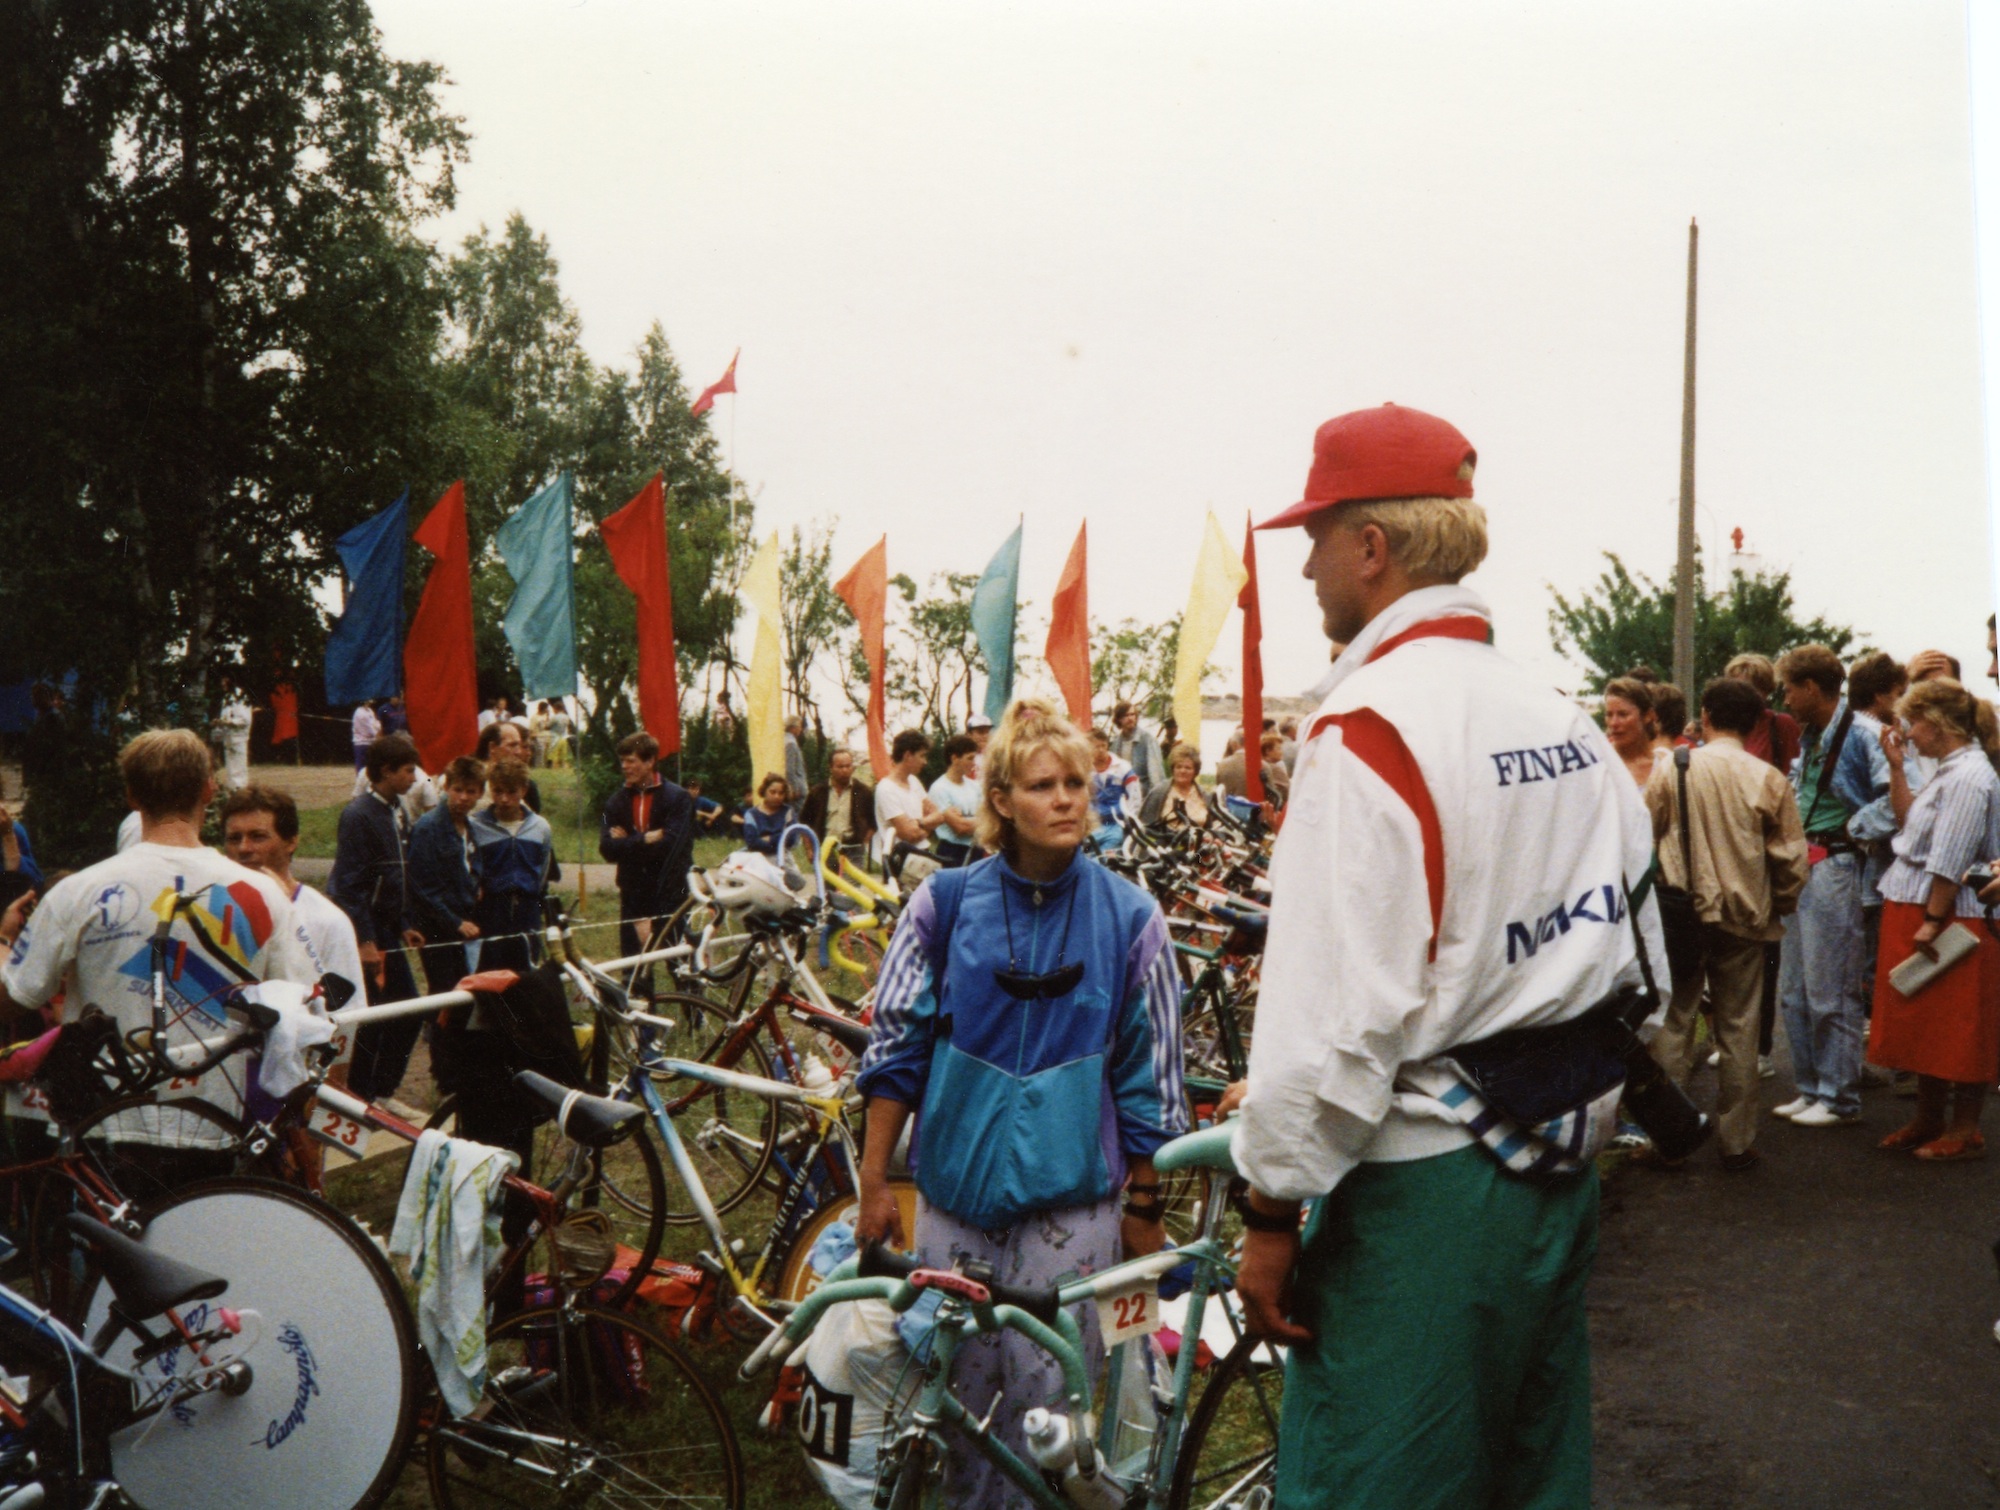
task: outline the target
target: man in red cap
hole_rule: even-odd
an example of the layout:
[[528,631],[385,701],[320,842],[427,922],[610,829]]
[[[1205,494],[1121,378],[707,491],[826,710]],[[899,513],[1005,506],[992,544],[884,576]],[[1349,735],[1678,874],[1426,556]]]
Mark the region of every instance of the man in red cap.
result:
[[[1472,498],[1473,447],[1443,419],[1392,404],[1339,417],[1320,427],[1304,498],[1263,527],[1302,525],[1313,539],[1308,565],[1329,640],[1349,642],[1316,692],[1321,706],[1304,727],[1285,825],[1272,862],[1273,903],[1246,1094],[1233,1148],[1250,1187],[1239,1289],[1254,1331],[1290,1345],[1276,1473],[1278,1507],[1587,1507],[1590,1497],[1590,1403],[1583,1289],[1596,1243],[1598,1191],[1590,1160],[1614,1128],[1619,1072],[1594,1077],[1559,1113],[1524,1126],[1498,1109],[1533,1103],[1477,1090],[1451,1053],[1505,1030],[1567,1022],[1643,979],[1627,890],[1649,870],[1652,831],[1637,792],[1589,717],[1492,648],[1489,609],[1459,582],[1485,558],[1486,517]],[[1651,961],[1665,960],[1654,907],[1643,907]]]

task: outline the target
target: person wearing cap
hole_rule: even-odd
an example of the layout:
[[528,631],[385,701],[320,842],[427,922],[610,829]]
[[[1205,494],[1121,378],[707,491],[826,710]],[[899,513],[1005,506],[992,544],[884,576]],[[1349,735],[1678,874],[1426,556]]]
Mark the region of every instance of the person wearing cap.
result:
[[993,730],[993,720],[982,712],[974,714],[968,719],[965,732],[973,741],[976,746],[970,768],[970,779],[976,784],[983,779],[983,766],[984,754]]
[[[1278,1507],[1587,1506],[1590,1501],[1590,1397],[1584,1291],[1596,1244],[1599,1194],[1591,1160],[1614,1130],[1619,1084],[1550,1122],[1518,1127],[1484,1102],[1448,1054],[1503,1030],[1565,1023],[1644,979],[1628,895],[1651,865],[1651,825],[1636,788],[1591,718],[1492,647],[1489,608],[1460,582],[1486,555],[1486,516],[1472,498],[1473,448],[1451,424],[1415,409],[1387,405],[1333,419],[1319,429],[1304,499],[1262,527],[1304,526],[1324,633],[1348,647],[1316,690],[1271,868],[1273,899],[1247,1087],[1232,1146],[1249,1189],[1239,1290],[1252,1330],[1289,1347],[1276,1470]],[[1649,888],[1639,903],[1651,967],[1664,986],[1664,948]]]

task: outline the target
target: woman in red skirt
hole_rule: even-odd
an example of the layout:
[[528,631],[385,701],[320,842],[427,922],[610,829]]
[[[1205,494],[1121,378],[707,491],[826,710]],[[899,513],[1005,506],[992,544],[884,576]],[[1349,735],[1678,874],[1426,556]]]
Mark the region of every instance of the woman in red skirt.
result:
[[[1891,776],[1891,801],[1902,829],[1892,843],[1896,859],[1880,882],[1884,901],[1869,1053],[1873,1063],[1918,1074],[1918,1105],[1912,1122],[1880,1141],[1882,1149],[1908,1151],[1929,1162],[1979,1158],[1985,1150],[1978,1123],[1986,1092],[2000,1072],[2000,944],[1982,927],[1980,903],[1961,879],[1971,867],[2000,855],[2000,782],[1985,754],[1998,740],[1993,709],[1951,679],[1937,678],[1914,685],[1897,707],[1908,734],[1887,727],[1881,737]],[[1890,972],[1916,952],[1932,953],[1930,945],[1957,920],[1966,920],[1979,939],[1978,950],[1908,998],[1891,986]],[[1904,742],[1938,765],[1930,780],[1912,797],[1904,773]]]

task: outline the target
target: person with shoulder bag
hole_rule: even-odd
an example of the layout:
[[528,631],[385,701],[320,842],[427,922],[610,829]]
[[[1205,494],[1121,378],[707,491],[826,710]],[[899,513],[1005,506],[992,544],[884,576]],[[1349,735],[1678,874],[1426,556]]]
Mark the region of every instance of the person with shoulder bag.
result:
[[1692,751],[1682,747],[1656,770],[1645,794],[1659,848],[1659,890],[1674,984],[1666,1021],[1650,1047],[1668,1076],[1682,1081],[1692,1064],[1704,987],[1710,998],[1718,1060],[1717,1118],[1722,1167],[1731,1172],[1747,1171],[1760,1161],[1753,1145],[1758,1113],[1758,1032],[1766,943],[1783,936],[1783,918],[1794,911],[1807,878],[1807,846],[1798,810],[1787,779],[1743,747],[1765,705],[1754,687],[1744,680],[1723,678],[1710,682],[1701,695],[1702,747]]

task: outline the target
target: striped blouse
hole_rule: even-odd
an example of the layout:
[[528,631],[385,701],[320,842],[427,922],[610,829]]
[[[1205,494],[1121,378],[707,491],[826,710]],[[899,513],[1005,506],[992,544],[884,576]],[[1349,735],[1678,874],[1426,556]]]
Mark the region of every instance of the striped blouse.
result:
[[[1930,886],[1935,878],[1956,879],[1974,865],[2000,857],[2000,781],[1981,747],[1969,744],[1940,760],[1932,778],[1915,797],[1901,831],[1892,842],[1896,859],[1881,880],[1881,893],[1887,901],[1927,905]],[[1954,909],[1958,917],[1978,917],[1982,909],[1972,888],[1960,887]]]

